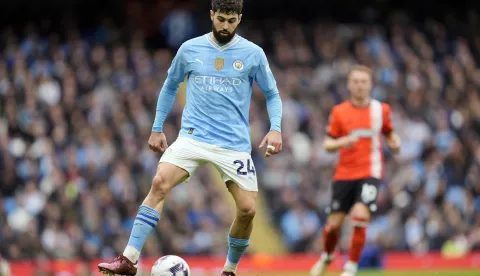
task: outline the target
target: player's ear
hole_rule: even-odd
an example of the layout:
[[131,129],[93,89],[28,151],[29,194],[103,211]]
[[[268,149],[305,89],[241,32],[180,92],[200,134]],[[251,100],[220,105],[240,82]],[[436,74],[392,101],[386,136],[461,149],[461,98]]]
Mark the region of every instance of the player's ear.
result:
[[242,14],[240,14],[239,17],[239,24],[241,22],[242,18]]
[[212,23],[214,20],[214,16],[215,14],[213,10],[210,10],[210,15]]

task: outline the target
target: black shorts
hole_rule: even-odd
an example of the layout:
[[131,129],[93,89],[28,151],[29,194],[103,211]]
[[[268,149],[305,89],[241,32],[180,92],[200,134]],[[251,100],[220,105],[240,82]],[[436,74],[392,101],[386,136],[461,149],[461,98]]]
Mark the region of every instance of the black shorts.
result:
[[375,178],[363,178],[365,179],[342,181],[335,181],[332,185],[332,201],[330,206],[327,210],[327,213],[341,212],[345,213],[349,213],[350,210],[355,203],[360,202],[368,206],[370,212],[375,212],[377,208],[376,203],[378,192],[378,187],[380,180]]

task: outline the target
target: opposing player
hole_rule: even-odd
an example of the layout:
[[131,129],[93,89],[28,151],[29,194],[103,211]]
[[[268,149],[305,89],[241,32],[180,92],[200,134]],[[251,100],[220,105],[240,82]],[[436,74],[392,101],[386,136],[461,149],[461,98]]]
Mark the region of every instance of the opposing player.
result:
[[348,76],[348,88],[351,94],[351,99],[336,106],[331,110],[329,125],[327,131],[328,136],[324,142],[324,148],[330,152],[340,151],[339,160],[334,177],[332,200],[326,225],[323,230],[323,254],[311,271],[311,276],[322,276],[333,258],[333,253],[339,238],[339,233],[345,218],[348,212],[353,223],[353,229],[349,253],[349,261],[345,264],[342,276],[354,276],[357,271],[357,266],[366,238],[366,228],[370,218],[370,214],[376,210],[377,186],[383,174],[382,134],[385,138],[387,146],[396,154],[400,149],[400,140],[393,130],[391,120],[391,111],[389,105],[370,98],[370,93],[372,86],[372,71],[366,66],[354,66]]
[[[279,153],[282,149],[281,127],[282,105],[276,83],[263,50],[253,43],[234,33],[242,18],[243,0],[212,0],[212,8],[210,16],[213,23],[212,32],[184,43],[180,48],[172,63],[158,100],[155,122],[148,142],[151,149],[156,152],[165,152],[161,159],[149,193],[140,207],[125,251],[111,262],[98,264],[99,269],[107,274],[135,275],[137,271],[136,265],[141,251],[146,239],[159,220],[166,195],[173,187],[189,178],[200,165],[212,163],[220,173],[236,203],[237,213],[228,236],[229,253],[221,276],[234,276],[240,259],[248,246],[255,212],[255,201],[258,189],[255,168],[250,155],[251,149],[249,118],[249,113],[252,90],[252,82],[255,80],[265,96],[271,126],[260,147],[267,146],[265,157]],[[169,148],[162,127],[166,117],[173,105],[179,85],[188,76],[186,105],[183,113],[181,130],[178,138]]]

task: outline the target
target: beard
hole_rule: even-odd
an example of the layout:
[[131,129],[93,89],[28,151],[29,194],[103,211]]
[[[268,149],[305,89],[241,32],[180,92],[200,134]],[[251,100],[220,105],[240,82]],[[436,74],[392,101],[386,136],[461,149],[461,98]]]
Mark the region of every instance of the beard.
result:
[[231,41],[232,39],[235,35],[235,30],[231,33],[227,31],[221,30],[223,31],[218,31],[212,23],[212,32],[216,40],[221,44],[225,44]]

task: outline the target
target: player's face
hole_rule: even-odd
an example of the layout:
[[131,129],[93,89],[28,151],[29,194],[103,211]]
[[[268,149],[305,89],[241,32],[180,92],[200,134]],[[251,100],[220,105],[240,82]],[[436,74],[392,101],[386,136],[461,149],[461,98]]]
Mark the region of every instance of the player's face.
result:
[[348,88],[352,96],[353,97],[357,99],[364,99],[370,96],[370,91],[372,88],[372,80],[370,74],[366,72],[362,71],[353,71],[350,75],[348,81]]
[[219,43],[223,44],[227,43],[234,37],[236,29],[241,20],[241,15],[235,14],[229,14],[211,11],[210,13],[212,22],[213,22],[212,29],[213,34],[215,38]]

